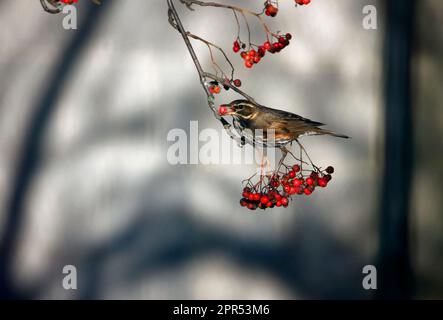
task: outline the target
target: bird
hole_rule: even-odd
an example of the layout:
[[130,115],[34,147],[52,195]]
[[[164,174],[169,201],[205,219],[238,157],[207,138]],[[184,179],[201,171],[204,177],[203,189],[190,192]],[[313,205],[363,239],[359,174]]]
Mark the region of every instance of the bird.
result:
[[[220,116],[233,116],[233,125],[235,129],[245,141],[254,145],[258,143],[265,146],[276,147],[282,149],[294,141],[298,142],[299,137],[313,135],[326,135],[346,139],[350,138],[345,135],[336,133],[319,127],[326,125],[325,124],[305,118],[299,115],[292,113],[259,105],[248,100],[240,99],[242,100],[235,100],[227,104],[220,105],[219,110]],[[262,132],[262,135],[258,140],[256,132]],[[268,134],[273,129],[273,137]]]

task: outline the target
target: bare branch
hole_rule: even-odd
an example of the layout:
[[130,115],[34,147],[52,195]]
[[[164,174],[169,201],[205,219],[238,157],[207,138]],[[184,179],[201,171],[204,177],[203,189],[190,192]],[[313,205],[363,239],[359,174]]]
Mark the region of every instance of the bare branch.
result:
[[239,145],[243,145],[243,141],[234,131],[231,124],[219,115],[218,111],[215,107],[214,102],[214,96],[209,91],[206,81],[207,78],[217,81],[222,84],[229,87],[249,100],[255,102],[252,98],[234,86],[228,81],[217,76],[204,71],[200,63],[193,47],[190,41],[189,36],[182,24],[179,16],[176,10],[172,0],[166,0],[169,8],[168,14],[170,23],[175,29],[179,31],[183,38],[199,75],[200,82],[207,96],[208,105],[211,109],[216,119],[219,120],[230,137],[236,141]]

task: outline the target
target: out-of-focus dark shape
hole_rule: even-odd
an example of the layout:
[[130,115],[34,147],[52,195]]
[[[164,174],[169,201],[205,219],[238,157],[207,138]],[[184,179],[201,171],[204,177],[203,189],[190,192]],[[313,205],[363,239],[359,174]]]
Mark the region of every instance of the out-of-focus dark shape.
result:
[[44,91],[32,110],[33,114],[24,138],[15,170],[14,184],[11,188],[10,198],[7,205],[5,222],[3,226],[4,230],[0,242],[0,298],[27,298],[18,294],[11,283],[12,276],[11,263],[16,247],[17,238],[20,232],[25,217],[24,204],[29,185],[32,180],[35,171],[39,164],[40,152],[40,147],[45,135],[45,130],[55,110],[57,99],[66,78],[75,67],[76,59],[80,54],[101,17],[106,10],[106,6],[98,7],[89,3],[85,7],[85,17],[78,31],[73,38],[71,42],[66,48],[58,63],[47,86],[43,87]]
[[409,245],[409,224],[408,217],[409,213],[413,144],[411,108],[411,62],[414,13],[414,0],[390,0],[387,5],[387,25],[385,51],[385,79],[386,83],[385,94],[385,153],[384,176],[380,216],[379,279],[379,286],[378,297],[383,298],[408,298],[411,294],[411,271]]

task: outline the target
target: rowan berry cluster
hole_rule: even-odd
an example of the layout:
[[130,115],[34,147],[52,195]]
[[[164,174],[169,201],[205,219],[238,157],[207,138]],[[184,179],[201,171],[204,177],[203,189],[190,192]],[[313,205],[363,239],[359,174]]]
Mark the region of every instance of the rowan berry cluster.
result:
[[241,87],[242,81],[239,79],[232,80],[226,79],[225,80],[225,84],[221,85],[220,84],[218,81],[211,81],[208,85],[208,91],[212,94],[218,94],[221,92],[222,86],[226,91],[230,89],[230,88],[226,83],[231,83],[236,87]]
[[303,195],[310,196],[317,188],[326,188],[332,178],[334,169],[331,165],[324,170],[316,167],[312,170],[303,170],[303,164],[301,161],[300,164],[296,164],[291,167],[284,165],[283,171],[279,171],[268,175],[261,175],[257,183],[252,182],[253,177],[246,180],[247,182],[242,192],[242,197],[240,201],[240,205],[251,210],[279,207],[287,207],[293,195]]
[[[279,52],[290,44],[290,40],[292,39],[292,34],[288,33],[283,36],[276,35],[272,35],[274,41],[271,42],[269,41],[264,42],[261,46],[256,46],[256,49],[252,48],[248,51],[241,51],[240,54],[244,61],[245,66],[248,68],[252,68],[254,64],[258,64],[267,52],[274,54]],[[240,51],[240,48],[244,48],[247,46],[236,39],[233,46],[233,51],[236,53]]]

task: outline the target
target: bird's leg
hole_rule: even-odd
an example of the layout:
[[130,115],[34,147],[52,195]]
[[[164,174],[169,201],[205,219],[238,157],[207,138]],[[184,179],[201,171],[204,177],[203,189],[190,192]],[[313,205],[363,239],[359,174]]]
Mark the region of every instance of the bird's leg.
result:
[[285,160],[286,157],[289,151],[286,147],[281,147],[280,149],[282,153],[282,156],[277,167],[277,172],[279,172],[284,160]]
[[260,149],[260,156],[261,160],[259,168],[260,168],[260,176],[264,175],[263,174],[263,171],[265,159],[265,155],[263,151],[263,149],[262,151],[259,147],[258,149]]
[[303,172],[303,163],[304,165],[303,156],[303,152],[302,148],[298,148],[300,149],[300,157],[301,161],[300,168],[301,172]]
[[267,172],[265,172],[265,165],[269,164],[268,163],[267,156],[264,150],[262,149],[260,150],[261,156],[260,173],[259,185],[261,190],[261,186],[263,182],[265,176]]
[[266,170],[265,166],[268,167],[268,162],[267,155],[263,153],[262,157],[261,168],[261,174],[264,175],[265,175],[267,170]]

